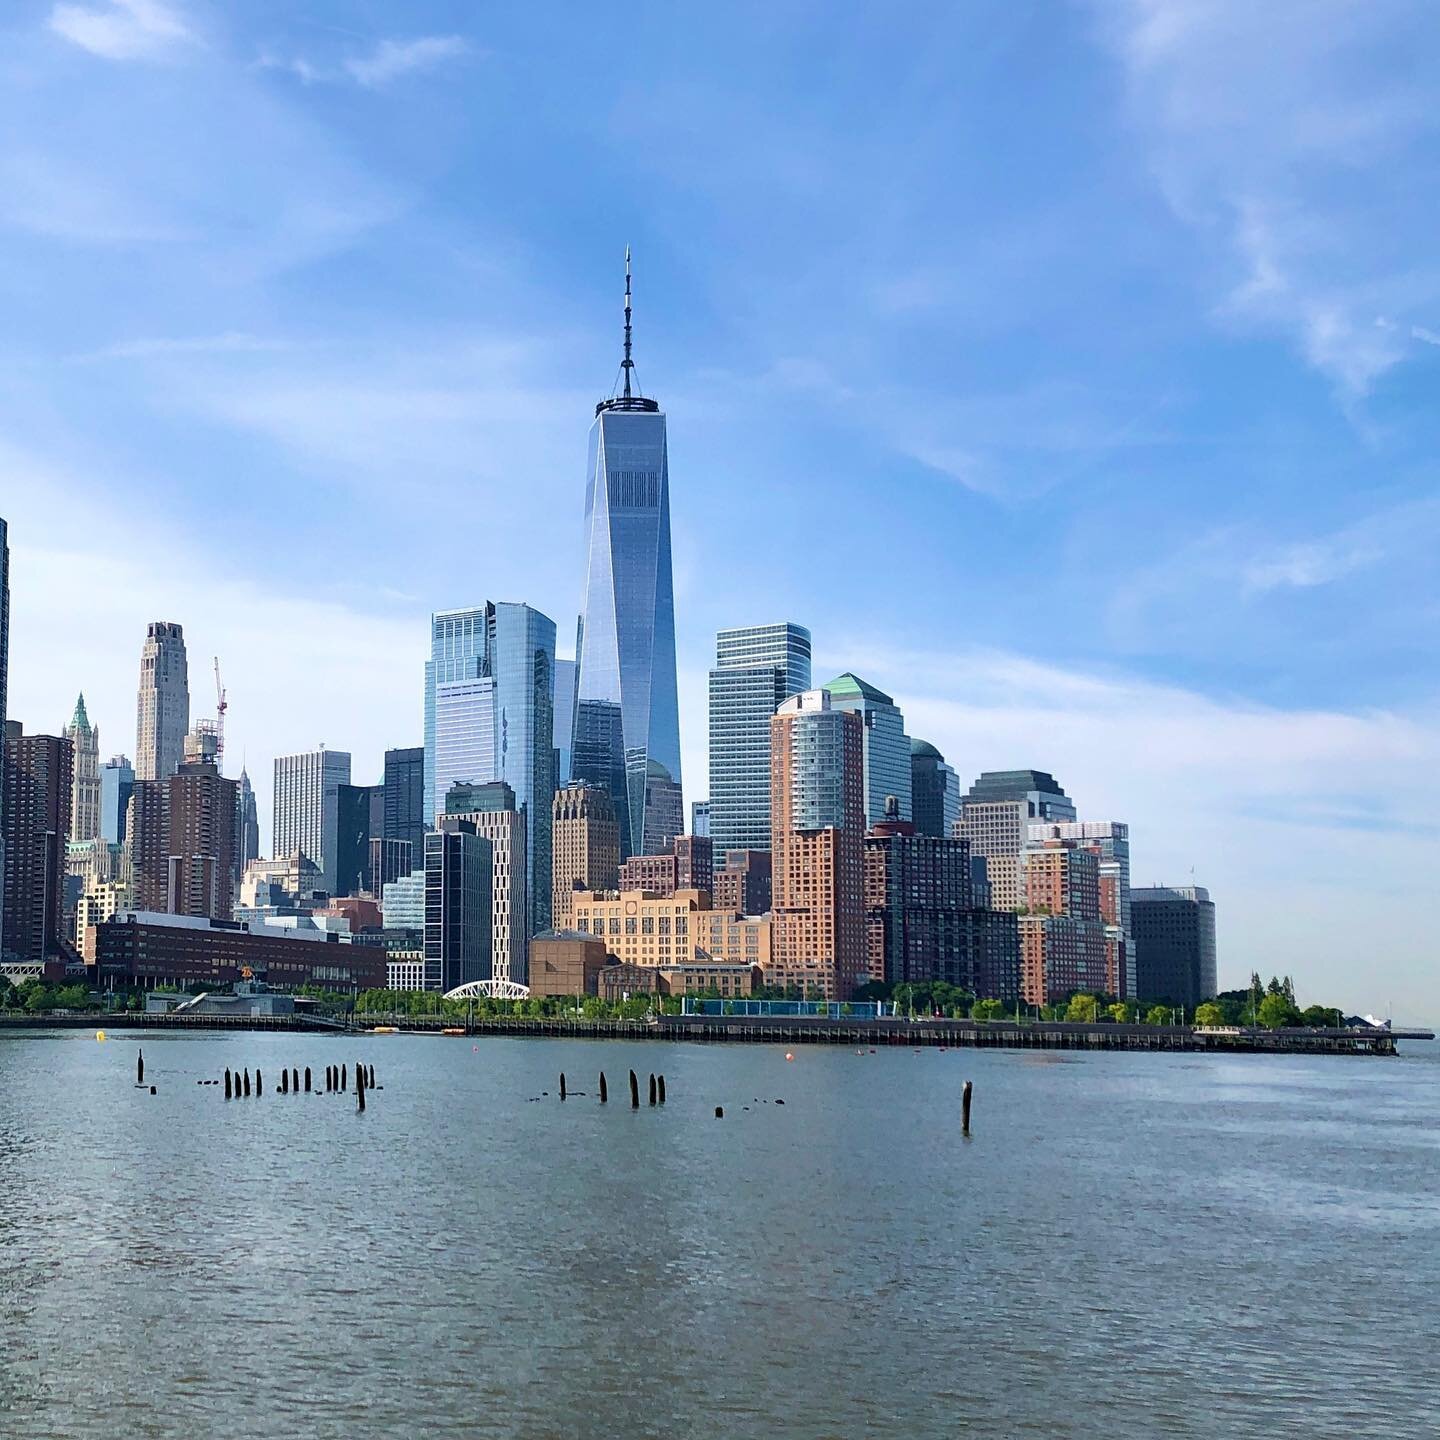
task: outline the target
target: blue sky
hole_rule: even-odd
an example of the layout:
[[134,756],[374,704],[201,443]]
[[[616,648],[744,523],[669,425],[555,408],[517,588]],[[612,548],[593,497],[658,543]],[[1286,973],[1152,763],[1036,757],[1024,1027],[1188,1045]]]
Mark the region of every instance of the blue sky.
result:
[[427,612],[487,598],[527,599],[574,633],[587,424],[616,375],[623,245],[636,251],[638,375],[669,412],[686,795],[705,793],[704,678],[717,626],[789,617],[812,626],[819,679],[849,667],[890,689],[963,775],[1025,764],[1054,771],[1088,816],[1132,822],[1137,882],[1208,883],[1219,905],[1222,980],[1293,970],[1303,997],[1440,1020],[1440,970],[1426,909],[1440,856],[1438,668],[1440,269],[1434,246],[1440,35],[1427,4],[1123,0],[1103,4],[678,6],[595,6],[48,0],[6,6],[0,36],[0,507],[11,523],[14,600],[10,710],[32,729],[58,728],[83,686],[106,750],[133,750],[133,691],[144,622],[163,617],[186,625],[198,711],[208,708],[208,657],[220,654],[231,693],[231,755],[249,761],[267,826],[270,757],[319,742],[353,750],[357,779],[375,778],[384,746],[418,742]]

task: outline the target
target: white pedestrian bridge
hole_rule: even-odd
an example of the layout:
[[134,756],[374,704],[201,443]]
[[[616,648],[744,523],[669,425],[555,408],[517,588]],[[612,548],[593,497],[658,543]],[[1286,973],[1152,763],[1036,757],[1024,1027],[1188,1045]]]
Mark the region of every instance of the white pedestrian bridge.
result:
[[530,998],[529,986],[508,979],[489,979],[469,982],[444,993],[444,1000],[490,999],[519,1000]]

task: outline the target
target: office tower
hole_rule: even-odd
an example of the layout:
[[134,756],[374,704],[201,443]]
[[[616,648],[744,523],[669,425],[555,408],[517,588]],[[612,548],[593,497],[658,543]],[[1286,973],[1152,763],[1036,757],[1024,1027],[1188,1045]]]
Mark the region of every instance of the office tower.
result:
[[99,731],[89,721],[82,692],[78,698],[72,720],[63,733],[72,746],[73,772],[69,830],[70,844],[82,843],[96,839],[100,833],[100,810],[101,788],[99,765]]
[[234,915],[237,782],[221,776],[213,759],[185,762],[166,780],[136,781],[131,808],[134,829],[130,842],[136,908],[140,910],[228,920]]
[[475,832],[490,843],[492,851],[492,933],[493,977],[526,984],[528,894],[526,866],[526,813],[518,809],[513,789],[504,780],[479,784],[452,784],[445,798],[445,813],[440,819],[441,829],[453,829],[459,821],[470,823]]
[[824,687],[831,697],[833,707],[859,714],[863,725],[865,805],[867,826],[886,819],[888,797],[894,796],[898,803],[900,819],[912,819],[911,744],[905,731],[902,712],[888,694],[847,672]]
[[169,622],[151,622],[142,651],[137,707],[136,778],[142,780],[164,779],[175,772],[184,759],[184,741],[189,728],[190,705],[187,658],[182,626]]
[[954,769],[946,763],[942,754],[929,742],[911,737],[912,818],[919,834],[951,838],[961,810],[961,792],[958,777]]
[[252,784],[249,779],[247,770],[242,764],[242,772],[237,783],[236,836],[234,848],[237,886],[248,865],[259,857],[259,834],[257,806]]
[[372,838],[383,834],[385,796],[383,784],[364,786],[344,784],[337,789],[337,859],[336,896],[353,896],[372,893],[372,879],[369,867]]
[[384,887],[391,882],[410,873],[414,867],[413,852],[409,841],[393,840],[382,837],[371,837],[369,852],[369,893],[375,896],[383,895]]
[[3,954],[5,927],[4,917],[5,865],[5,846],[4,785],[3,781],[8,694],[9,586],[8,525],[4,518],[0,516],[0,954]]
[[[691,803],[691,822],[690,833],[696,837],[710,838],[710,804],[708,800],[701,801],[697,800]],[[768,824],[768,802],[767,804],[767,826]]]
[[770,851],[730,850],[712,870],[713,907],[718,911],[757,917],[770,912],[772,903],[772,867]]
[[993,906],[998,910],[1019,911],[1024,905],[1020,855],[1028,842],[1030,821],[1066,822],[1075,820],[1074,806],[1054,778],[1042,771],[983,772],[963,799],[955,833],[970,842],[972,855],[984,857]]
[[322,890],[335,895],[339,866],[339,786],[349,784],[351,756],[346,752],[323,749],[275,758],[274,765],[274,790],[272,825],[272,854],[278,859],[288,858],[298,852],[318,867]]
[[620,827],[610,794],[600,787],[574,783],[556,791],[553,808],[553,865],[552,904],[553,926],[557,931],[571,927],[571,897],[575,890],[600,891],[616,889],[620,859]]
[[72,747],[64,737],[24,734],[20,722],[7,719],[3,750],[4,897],[3,902],[4,931],[0,948],[22,961],[40,961],[61,952],[63,892],[66,875],[66,844],[72,794]]
[[1162,1001],[1192,1009],[1217,994],[1217,969],[1215,907],[1206,888],[1192,885],[1181,887],[1137,887],[1130,892],[1138,998],[1147,1001]]
[[99,833],[101,839],[111,844],[123,844],[126,838],[126,815],[135,780],[134,770],[127,756],[115,755],[99,771],[100,784]]
[[1055,1003],[1076,992],[1095,994],[1109,993],[1105,925],[1100,915],[1099,856],[1073,841],[1052,839],[1027,846],[1019,858],[1023,907],[1019,917],[1021,949],[1021,993],[1028,1004],[1041,1005]]
[[772,720],[771,811],[773,883],[772,982],[817,998],[846,1000],[867,972],[863,884],[864,793],[863,764],[864,723],[857,713],[835,707],[827,690],[810,690],[784,700]]
[[1101,918],[1109,929],[1118,933],[1108,935],[1107,992],[1127,999],[1136,997],[1135,951],[1132,937],[1130,883],[1130,850],[1127,823],[1112,821],[1031,821],[1026,828],[1031,845],[1053,839],[1070,841],[1096,854],[1099,862],[1099,877]]
[[555,769],[555,783],[557,787],[569,784],[571,777],[571,757],[573,741],[577,668],[575,660],[556,658],[554,675],[553,726],[554,747],[556,752]]
[[1020,955],[1018,931],[1014,915],[990,910],[977,901],[968,842],[957,838],[919,833],[917,826],[892,815],[868,831],[865,842],[865,877],[869,973],[892,984],[943,981],[982,997],[1012,1000],[1019,994]]
[[731,849],[770,849],[770,721],[782,701],[811,687],[811,639],[809,630],[790,622],[720,630],[717,636],[716,666],[709,673],[709,829],[717,856]]
[[645,834],[648,846],[662,849],[667,846],[683,831],[684,817],[683,795],[680,784],[672,778],[666,767],[656,759],[648,762],[645,786]]
[[[622,858],[662,850],[661,833],[670,823],[671,790],[655,783],[662,775],[677,795],[682,783],[677,700],[666,420],[656,401],[642,396],[633,384],[629,253],[627,248],[622,392],[598,404],[589,439],[585,524],[586,575],[577,653],[576,717],[571,764],[572,778],[604,787],[615,802]],[[646,815],[647,794],[666,809]],[[668,831],[679,834],[683,821]]]
[[382,919],[386,929],[412,931],[417,934],[423,934],[425,919],[425,898],[426,880],[423,846],[419,866],[409,874],[400,876],[384,885],[382,891]]
[[492,885],[493,861],[490,842],[477,834],[472,823],[459,819],[446,822],[448,828],[425,834],[424,989],[445,993],[459,985],[492,978]]
[[390,748],[385,751],[383,772],[384,806],[383,839],[408,842],[417,865],[423,858],[423,837],[427,824],[425,800],[425,748],[421,747]]
[[551,812],[554,790],[553,714],[555,627],[553,621],[526,604],[490,601],[478,609],[437,613],[432,619],[432,658],[427,667],[426,710],[426,792],[431,798],[425,817],[430,824],[443,809],[450,785],[505,781],[515,793],[517,808],[526,816],[528,925],[536,933],[550,926]]

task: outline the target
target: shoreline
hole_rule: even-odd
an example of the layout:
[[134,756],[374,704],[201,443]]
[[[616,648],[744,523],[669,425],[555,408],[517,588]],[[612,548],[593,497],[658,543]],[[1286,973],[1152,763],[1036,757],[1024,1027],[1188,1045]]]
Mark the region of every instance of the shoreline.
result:
[[0,1031],[83,1030],[122,1033],[129,1031],[268,1031],[349,1037],[374,1033],[479,1036],[500,1035],[539,1038],[619,1039],[701,1043],[824,1044],[874,1048],[982,1048],[1095,1052],[1395,1055],[1396,1041],[1434,1041],[1435,1033],[1421,1028],[1345,1030],[1198,1029],[1187,1026],[1149,1026],[1095,1023],[990,1021],[886,1018],[868,1021],[727,1016],[666,1016],[654,1021],[636,1020],[493,1017],[464,1023],[448,1017],[273,1017],[181,1015],[121,1012],[111,1015],[0,1015]]

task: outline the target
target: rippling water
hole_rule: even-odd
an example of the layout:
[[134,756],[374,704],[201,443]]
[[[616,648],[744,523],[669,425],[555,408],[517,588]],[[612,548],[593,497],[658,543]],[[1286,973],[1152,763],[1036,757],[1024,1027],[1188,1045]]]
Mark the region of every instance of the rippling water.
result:
[[[0,1034],[0,1432],[9,1437],[683,1436],[700,1427],[714,1436],[1090,1436],[1433,1435],[1440,1382],[1440,1046],[1415,1044],[1394,1060],[799,1049],[602,1042],[381,1037],[30,1034]],[[359,1116],[353,1098],[275,1094],[280,1067],[370,1061],[384,1087]],[[230,1102],[195,1080],[257,1063],[267,1076],[264,1098]],[[668,1105],[629,1110],[626,1067],[666,1072]],[[974,1138],[957,1133],[962,1079],[976,1081]],[[132,1087],[138,1043],[158,1095]],[[595,1100],[598,1067],[609,1072],[610,1105]],[[586,1095],[558,1101],[558,1071]]]

